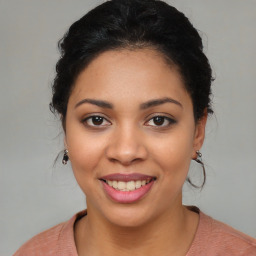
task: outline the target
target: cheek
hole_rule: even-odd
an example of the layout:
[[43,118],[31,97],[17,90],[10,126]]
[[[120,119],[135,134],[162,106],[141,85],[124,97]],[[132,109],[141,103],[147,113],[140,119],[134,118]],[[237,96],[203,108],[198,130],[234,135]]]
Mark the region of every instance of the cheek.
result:
[[103,143],[98,143],[97,141],[89,139],[84,140],[80,136],[79,140],[77,140],[73,139],[72,142],[69,147],[69,153],[71,162],[75,172],[77,171],[80,172],[93,172],[99,162],[100,159],[103,153]]
[[178,176],[182,178],[186,177],[190,164],[191,160],[191,156],[193,153],[193,132],[192,134],[193,129],[189,129],[185,127],[183,129],[179,127],[180,128],[176,130],[168,136],[164,138],[161,143],[154,143],[154,157],[165,173],[165,176],[178,177]]
[[104,152],[104,142],[103,138],[98,140],[93,134],[89,135],[84,132],[83,128],[75,126],[70,125],[67,129],[66,134],[66,143],[68,148],[70,161],[71,161],[72,169],[77,182],[86,195],[89,191],[93,189],[93,182],[97,181],[100,161]]

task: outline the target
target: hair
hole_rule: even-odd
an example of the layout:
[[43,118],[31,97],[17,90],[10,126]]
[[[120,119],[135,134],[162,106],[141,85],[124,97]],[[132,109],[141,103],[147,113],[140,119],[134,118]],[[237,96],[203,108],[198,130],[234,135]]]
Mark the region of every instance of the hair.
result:
[[177,67],[184,82],[185,88],[191,97],[193,105],[193,109],[195,121],[197,121],[205,115],[205,110],[209,113],[213,113],[211,106],[211,93],[212,71],[207,58],[203,52],[203,47],[202,40],[197,30],[195,29],[186,16],[175,8],[162,1],[156,0],[111,0],[103,3],[90,11],[80,19],[73,23],[58,45],[61,55],[59,60],[56,65],[56,75],[52,87],[53,98],[50,104],[50,108],[52,112],[60,114],[64,131],[68,101],[77,77],[84,68],[93,60],[102,53],[109,50],[114,50],[129,49],[133,50],[147,48],[151,48],[159,52],[168,62],[172,66]]

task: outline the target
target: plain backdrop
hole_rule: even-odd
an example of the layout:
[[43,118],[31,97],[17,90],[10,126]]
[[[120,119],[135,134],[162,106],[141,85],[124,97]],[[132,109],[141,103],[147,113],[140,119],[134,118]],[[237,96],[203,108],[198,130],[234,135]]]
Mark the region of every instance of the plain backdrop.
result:
[[[70,166],[61,166],[61,158],[53,168],[54,159],[63,148],[63,136],[59,121],[50,112],[48,106],[51,94],[50,86],[54,75],[55,64],[58,58],[57,42],[72,23],[101,2],[93,0],[0,0],[0,203],[0,256],[11,255],[23,243],[34,235],[60,222],[67,220],[76,212],[86,207],[84,197],[73,177]],[[210,60],[216,79],[213,85],[213,106],[216,114],[208,121],[206,139],[202,152],[207,171],[207,182],[202,192],[184,185],[184,203],[197,205],[206,213],[256,238],[256,86],[255,82],[256,52],[256,0],[250,0],[171,0],[167,1],[186,14],[202,35],[206,53]],[[193,165],[194,173],[191,178],[196,178],[201,171],[199,166]]]

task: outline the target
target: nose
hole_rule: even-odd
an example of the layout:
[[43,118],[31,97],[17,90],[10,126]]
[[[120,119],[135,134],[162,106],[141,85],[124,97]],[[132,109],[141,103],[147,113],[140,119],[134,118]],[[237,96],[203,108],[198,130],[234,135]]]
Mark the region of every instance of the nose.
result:
[[133,163],[142,161],[146,159],[148,154],[145,142],[144,136],[137,130],[130,127],[125,127],[117,130],[113,133],[108,146],[106,150],[106,155],[109,160],[113,162],[118,162],[123,165],[127,166]]

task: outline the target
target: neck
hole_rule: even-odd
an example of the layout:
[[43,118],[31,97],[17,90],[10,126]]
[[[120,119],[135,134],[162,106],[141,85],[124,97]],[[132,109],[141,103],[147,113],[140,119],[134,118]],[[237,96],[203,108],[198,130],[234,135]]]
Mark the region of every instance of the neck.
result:
[[91,255],[122,256],[131,255],[131,249],[134,255],[145,255],[149,256],[158,255],[185,255],[191,245],[198,223],[198,215],[190,211],[180,204],[180,206],[170,209],[169,211],[150,222],[138,227],[121,227],[109,222],[95,214],[89,212],[86,217],[77,222],[75,229],[75,237],[78,253],[80,255]]

